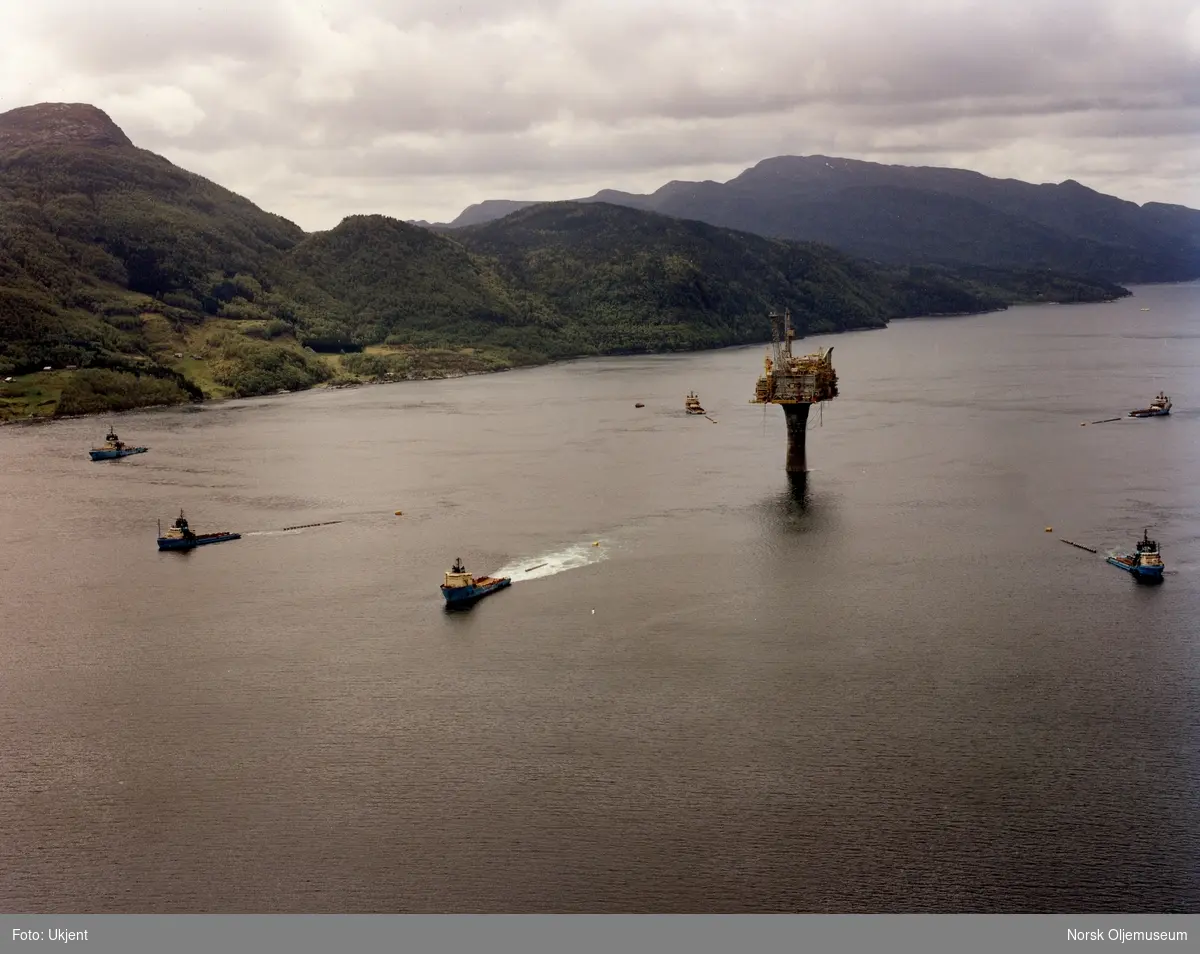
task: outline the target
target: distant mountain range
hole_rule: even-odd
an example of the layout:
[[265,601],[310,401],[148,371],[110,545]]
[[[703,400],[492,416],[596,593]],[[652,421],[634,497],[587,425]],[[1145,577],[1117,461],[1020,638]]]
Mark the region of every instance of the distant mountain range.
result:
[[[974,265],[995,268],[1048,269],[1084,277],[1134,283],[1189,280],[1200,277],[1200,212],[1183,206],[1149,202],[1143,206],[1094,191],[1073,180],[1038,185],[951,168],[899,166],[821,156],[784,156],[764,160],[726,183],[672,181],[647,196],[606,189],[577,201],[615,204],[775,238],[824,243],[847,253],[890,264]],[[468,207],[451,223],[421,223],[443,233],[492,221],[539,203],[494,198]]]
[[351,215],[331,230],[313,233],[132,143],[104,112],[85,104],[42,104],[0,113],[0,378],[0,419],[94,412],[223,396],[260,394],[331,384],[495,370],[575,356],[695,349],[764,341],[769,337],[768,312],[790,307],[799,334],[885,326],[890,319],[926,314],[982,312],[1017,302],[1107,300],[1129,294],[1112,281],[1031,269],[868,262],[824,245],[781,240],[607,202],[547,203],[442,234],[381,215]]

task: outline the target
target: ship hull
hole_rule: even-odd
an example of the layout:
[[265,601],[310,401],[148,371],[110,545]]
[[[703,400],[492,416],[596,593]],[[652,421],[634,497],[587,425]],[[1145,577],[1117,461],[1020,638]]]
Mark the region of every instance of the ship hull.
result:
[[1171,409],[1144,409],[1130,412],[1129,416],[1136,418],[1144,418],[1162,416],[1169,416]]
[[459,587],[447,587],[443,585],[441,588],[447,607],[464,606],[472,604],[485,596],[511,585],[511,578],[501,578]]
[[241,533],[217,533],[215,534],[201,534],[192,539],[158,538],[158,550],[190,550],[199,546],[241,539]]
[[117,459],[133,455],[147,452],[148,448],[144,447],[139,447],[135,448],[115,449],[97,449],[89,451],[90,456],[92,461],[96,461]]
[[1161,582],[1163,578],[1163,566],[1145,566],[1136,564],[1127,558],[1115,557],[1107,557],[1106,562],[1128,572],[1138,580],[1144,582]]

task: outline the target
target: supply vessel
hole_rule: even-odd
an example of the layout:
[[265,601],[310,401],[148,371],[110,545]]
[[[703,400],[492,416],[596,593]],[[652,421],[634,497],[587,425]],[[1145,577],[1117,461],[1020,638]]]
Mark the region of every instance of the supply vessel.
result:
[[461,558],[456,558],[453,567],[444,574],[444,581],[441,588],[447,607],[468,605],[489,594],[510,585],[511,577],[475,577],[466,570]]
[[111,425],[102,447],[93,447],[89,452],[92,461],[109,460],[147,452],[148,447],[132,447],[121,441]]
[[685,411],[689,414],[702,415],[706,413],[704,408],[701,405],[697,394],[690,390],[685,400]]
[[1144,418],[1158,416],[1169,416],[1172,405],[1170,399],[1161,390],[1158,395],[1147,408],[1137,409],[1129,412],[1129,417],[1140,418]]
[[198,534],[191,530],[182,510],[179,515],[164,535],[159,522],[159,534],[157,542],[159,550],[189,550],[203,545],[240,539],[242,534],[226,531]]
[[1107,556],[1107,562],[1131,573],[1137,580],[1149,582],[1161,582],[1163,578],[1164,566],[1157,541],[1148,538],[1148,528],[1144,533],[1142,540],[1137,541],[1135,553]]

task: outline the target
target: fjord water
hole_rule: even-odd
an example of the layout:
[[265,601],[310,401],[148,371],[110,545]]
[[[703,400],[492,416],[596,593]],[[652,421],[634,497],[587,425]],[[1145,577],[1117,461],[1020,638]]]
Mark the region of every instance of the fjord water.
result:
[[[804,348],[833,345],[842,396],[812,416],[807,486],[788,486],[781,410],[748,405],[766,349],[590,360],[504,374],[291,395],[113,417],[120,436],[152,450],[124,461],[91,464],[85,451],[104,436],[103,418],[0,430],[3,631],[0,635],[0,909],[8,911],[1200,911],[1200,285],[1141,287],[1133,298],[1103,305],[1015,308],[997,315],[897,322],[885,330],[801,341]],[[516,582],[466,612],[446,613],[437,586],[456,555],[478,574],[505,569]],[[1147,526],[1164,548],[1166,584],[1149,588],[1060,537],[1105,551],[1128,548]],[[243,540],[181,554],[156,552],[154,530],[184,507],[196,530],[243,530]],[[1176,401],[1170,418],[1079,426],[1145,405],[1161,387]],[[692,387],[717,423],[682,413]],[[338,520],[335,525],[279,533],[282,527]]]

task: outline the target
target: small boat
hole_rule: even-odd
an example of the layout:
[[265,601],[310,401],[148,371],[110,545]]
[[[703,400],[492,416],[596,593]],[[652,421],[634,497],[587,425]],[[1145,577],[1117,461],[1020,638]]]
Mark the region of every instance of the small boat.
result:
[[635,408],[642,408],[645,406],[644,403],[638,402],[639,403],[635,403]]
[[1163,578],[1164,566],[1157,541],[1148,538],[1148,530],[1144,530],[1143,538],[1136,545],[1136,552],[1132,554],[1114,555],[1106,558],[1106,562],[1132,573],[1136,579],[1154,582],[1160,582]]
[[122,442],[111,425],[103,447],[93,447],[89,452],[92,461],[109,460],[147,452],[148,447],[131,447]]
[[511,578],[475,577],[466,570],[460,558],[457,558],[452,568],[444,574],[444,580],[441,590],[448,607],[468,605],[481,598],[511,584]]
[[1152,401],[1149,407],[1128,412],[1130,417],[1141,418],[1169,415],[1172,405],[1170,399],[1164,393],[1160,391],[1156,398]]
[[241,539],[241,533],[224,531],[211,533],[198,534],[191,530],[182,509],[179,516],[164,535],[159,521],[159,533],[157,542],[159,550],[189,550],[203,545]]
[[690,390],[685,400],[685,409],[688,414],[704,415],[706,413],[704,408],[700,404],[698,397],[695,392]]

